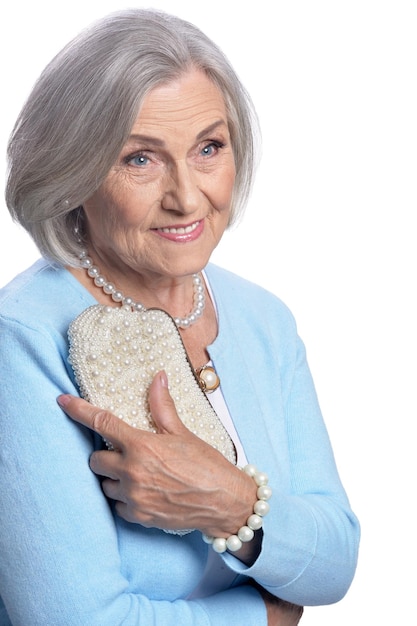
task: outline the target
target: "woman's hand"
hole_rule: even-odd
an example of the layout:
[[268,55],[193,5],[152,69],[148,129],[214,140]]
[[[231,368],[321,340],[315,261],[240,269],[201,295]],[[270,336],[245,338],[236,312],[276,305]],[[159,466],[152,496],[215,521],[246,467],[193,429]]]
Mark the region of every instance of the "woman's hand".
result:
[[303,612],[303,607],[289,603],[274,597],[275,596],[270,596],[270,598],[264,598],[267,610],[268,626],[297,626],[301,619]]
[[266,605],[268,622],[268,626],[297,626],[299,623],[303,614],[303,607],[298,605],[292,604],[272,595],[255,582],[250,583],[259,591]]
[[190,432],[179,419],[169,393],[165,372],[158,372],[150,388],[149,401],[153,419],[158,428],[157,434],[133,428],[109,412],[100,409],[79,398],[67,395],[61,396],[58,401],[69,416],[93,430],[113,444],[115,451],[102,450],[93,453],[90,460],[91,469],[97,474],[104,477],[102,487],[105,494],[116,502],[117,513],[127,521],[139,523],[147,527],[156,527],[166,529],[179,529],[196,528],[209,535],[225,537],[236,532],[250,514],[256,498],[256,487],[253,480],[233,465],[211,446]]

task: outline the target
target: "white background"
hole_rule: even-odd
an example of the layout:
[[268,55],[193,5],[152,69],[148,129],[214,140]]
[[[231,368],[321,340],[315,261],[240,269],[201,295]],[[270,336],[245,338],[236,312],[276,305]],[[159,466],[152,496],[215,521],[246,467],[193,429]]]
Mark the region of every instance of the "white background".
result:
[[[417,143],[417,24],[413,1],[325,0],[241,2],[180,0],[130,4],[162,8],[192,21],[222,46],[253,96],[261,122],[264,148],[256,188],[242,225],[225,236],[213,259],[267,287],[280,296],[294,312],[304,341],[341,473],[353,507],[361,519],[363,536],[357,576],[344,601],[329,607],[308,608],[302,621],[305,626],[338,626],[416,623],[414,611],[417,518],[415,512],[416,486],[414,428],[416,417],[416,335],[417,309],[415,293],[416,254],[415,235]],[[55,2],[22,0],[0,10],[2,80],[0,146],[4,154],[8,135],[25,97],[44,65],[82,26],[114,9],[129,6],[122,0]],[[1,198],[0,223],[0,286],[38,257],[33,245],[23,231],[11,222]]]

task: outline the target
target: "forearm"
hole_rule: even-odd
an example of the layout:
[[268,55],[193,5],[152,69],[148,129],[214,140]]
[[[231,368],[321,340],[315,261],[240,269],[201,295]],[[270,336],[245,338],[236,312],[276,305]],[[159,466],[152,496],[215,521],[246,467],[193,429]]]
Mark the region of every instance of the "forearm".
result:
[[218,593],[207,599],[189,601],[176,599],[189,594],[203,573],[206,547],[199,536],[176,537],[114,519],[97,480],[88,467],[89,449],[81,429],[62,416],[63,422],[74,432],[65,438],[65,453],[58,444],[52,452],[43,437],[37,441],[34,433],[26,439],[21,432],[16,440],[16,449],[9,445],[0,451],[2,466],[0,485],[2,494],[0,540],[2,555],[0,562],[0,595],[4,598],[12,623],[45,626],[45,619],[57,626],[73,626],[83,623],[111,626],[121,623],[132,626],[155,623],[171,626],[193,626],[197,623],[209,626],[239,626],[243,623],[266,626],[265,606],[259,595],[246,586]]
[[16,328],[8,338],[7,329],[2,328],[0,333],[1,395],[0,427],[2,435],[0,450],[0,547],[0,594],[13,624],[72,626],[89,623],[110,626],[122,623],[128,626],[156,623],[168,626],[221,625],[242,625],[248,615],[249,624],[266,626],[265,605],[257,592],[245,586],[221,592],[206,600],[178,600],[190,595],[203,573],[207,548],[199,536],[177,537],[115,519],[98,480],[89,467],[94,438],[92,433],[72,422],[56,405],[56,396],[63,391],[74,391],[63,362],[53,347],[48,353],[46,337],[23,331],[23,337],[16,337]]
[[350,518],[349,512],[331,502],[324,503],[319,496],[316,503],[309,503],[303,498],[275,494],[269,515],[265,518],[261,551],[256,561],[248,567],[229,552],[223,555],[226,565],[237,573],[250,576],[273,595],[298,605],[315,605],[328,604],[339,601],[346,593],[351,583],[355,571],[357,558],[357,528],[355,518]]

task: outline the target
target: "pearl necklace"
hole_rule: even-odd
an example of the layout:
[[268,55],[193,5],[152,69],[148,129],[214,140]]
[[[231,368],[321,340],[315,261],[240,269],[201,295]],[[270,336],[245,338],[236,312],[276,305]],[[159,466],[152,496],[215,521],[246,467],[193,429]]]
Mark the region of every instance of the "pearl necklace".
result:
[[[93,279],[95,285],[103,290],[105,294],[111,296],[113,301],[129,307],[134,311],[143,312],[147,310],[142,303],[136,302],[130,297],[126,296],[104,277],[100,272],[99,268],[93,264],[92,259],[88,256],[85,250],[79,256],[82,267],[86,270],[89,277]],[[194,300],[194,307],[191,313],[187,316],[181,318],[177,317],[173,318],[175,323],[178,328],[185,329],[189,327],[197,321],[202,315],[205,308],[205,302],[204,287],[201,279],[198,274],[193,274]],[[201,389],[206,393],[211,393],[217,389],[220,384],[220,380],[214,368],[208,365],[206,365],[194,370]]]
[[[79,256],[81,262],[81,266],[86,269],[88,274],[93,280],[96,286],[101,288],[105,294],[110,295],[113,301],[125,305],[129,306],[134,310],[141,312],[147,311],[143,304],[136,302],[130,297],[126,296],[102,275],[98,267],[94,265],[92,260],[84,250]],[[193,297],[194,307],[190,314],[184,317],[173,317],[174,321],[178,328],[185,329],[195,323],[201,316],[205,307],[205,302],[204,287],[201,279],[198,274],[193,274],[194,299]]]

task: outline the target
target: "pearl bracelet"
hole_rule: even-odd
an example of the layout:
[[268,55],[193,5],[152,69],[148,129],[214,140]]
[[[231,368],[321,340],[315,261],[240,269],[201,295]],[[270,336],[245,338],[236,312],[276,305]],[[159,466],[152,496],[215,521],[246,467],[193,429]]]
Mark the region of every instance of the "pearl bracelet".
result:
[[243,543],[251,541],[254,537],[254,531],[260,529],[263,524],[263,518],[269,511],[269,506],[268,501],[272,494],[272,490],[268,485],[268,478],[267,473],[259,472],[254,465],[248,464],[243,469],[244,472],[253,478],[258,487],[257,492],[258,500],[254,503],[253,512],[248,518],[245,525],[240,528],[237,533],[226,538],[216,538],[203,534],[203,539],[206,543],[211,544],[214,551],[218,553],[223,553],[227,550],[233,552],[237,551],[241,548]]

